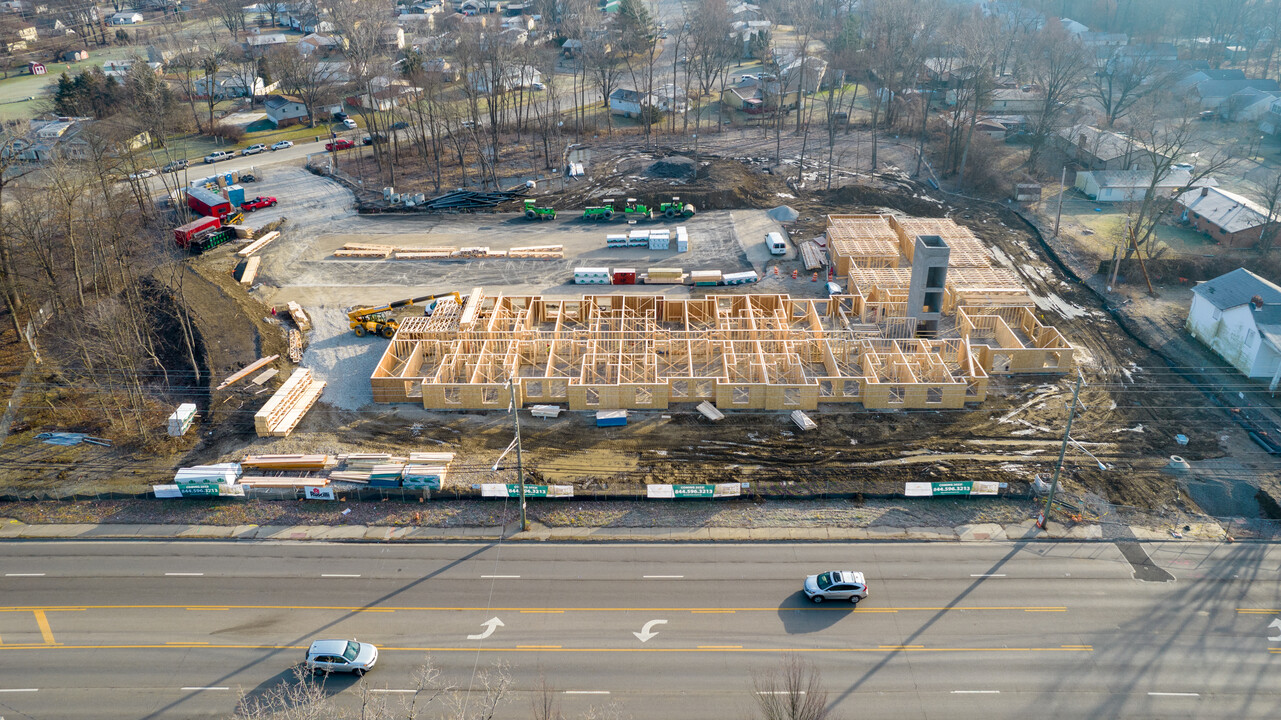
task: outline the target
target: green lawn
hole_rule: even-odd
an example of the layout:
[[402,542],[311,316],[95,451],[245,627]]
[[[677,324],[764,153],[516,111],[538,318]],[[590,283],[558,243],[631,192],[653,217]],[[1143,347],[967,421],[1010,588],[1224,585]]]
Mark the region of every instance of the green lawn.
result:
[[[36,115],[40,108],[40,102],[56,85],[58,77],[64,72],[74,75],[89,67],[100,67],[107,61],[121,61],[136,53],[145,58],[145,47],[110,47],[102,49],[91,48],[89,59],[76,63],[46,63],[47,75],[35,76],[27,74],[25,68],[18,74],[0,81],[0,120],[27,119]],[[26,99],[33,96],[38,99],[33,101]]]
[[[1125,224],[1126,213],[1123,206],[1110,203],[1094,203],[1078,196],[1074,204],[1072,196],[1068,196],[1065,203],[1062,220],[1063,226],[1070,232],[1074,230],[1074,226],[1088,228],[1092,233],[1073,232],[1083,244],[1102,256],[1110,255],[1113,247],[1122,240]],[[1177,255],[1189,254],[1202,255],[1215,246],[1213,241],[1207,236],[1189,227],[1160,223],[1156,229],[1156,238],[1159,244],[1168,248],[1170,252]],[[1052,221],[1055,208],[1052,200],[1042,210]]]

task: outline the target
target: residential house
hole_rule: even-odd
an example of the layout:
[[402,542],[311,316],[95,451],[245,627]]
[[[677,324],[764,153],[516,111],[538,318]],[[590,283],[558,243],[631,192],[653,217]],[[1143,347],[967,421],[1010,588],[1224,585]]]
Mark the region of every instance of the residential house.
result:
[[[1077,171],[1074,186],[1092,200],[1099,202],[1133,202],[1142,200],[1152,182],[1153,174],[1151,170],[1116,170],[1112,171]],[[1171,169],[1158,179],[1154,191],[1168,198],[1174,193],[1189,187],[1192,181],[1192,172],[1186,169]],[[1210,178],[1203,178],[1197,182],[1196,187],[1216,187],[1218,182]]]
[[962,83],[974,77],[975,69],[971,66],[967,66],[961,58],[947,57],[931,57],[924,61],[925,79],[937,88],[944,89],[954,89]]
[[430,34],[435,31],[439,14],[433,13],[431,14],[403,14],[397,17],[396,24],[404,29],[407,37]]
[[336,36],[313,33],[305,36],[296,43],[296,49],[300,54],[307,55],[315,54],[320,57],[324,57],[343,46],[343,41]]
[[1064,31],[1070,35],[1079,37],[1089,32],[1089,27],[1077,21],[1067,18],[1059,18],[1058,21]]
[[789,91],[799,89],[807,95],[817,92],[820,87],[828,66],[827,62],[819,57],[808,56],[803,59],[795,58],[786,63],[781,65],[780,73],[786,86]]
[[1220,119],[1230,122],[1243,122],[1256,123],[1262,120],[1269,112],[1273,102],[1281,96],[1281,92],[1267,92],[1253,88],[1246,88],[1230,95],[1226,101],[1219,106],[1218,113]]
[[458,68],[442,57],[437,57],[423,60],[422,69],[425,74],[438,76],[444,82],[449,83],[457,81],[459,77],[459,73]]
[[1090,47],[1099,47],[1114,48],[1127,45],[1129,39],[1127,33],[1092,31],[1087,31],[1078,36],[1083,45]]
[[146,147],[152,140],[147,132],[139,133],[126,125],[111,120],[97,121],[89,117],[70,117],[56,116],[31,120],[26,133],[16,138],[4,150],[5,154],[12,153],[19,159],[30,162],[45,162],[56,159],[75,160],[85,160],[91,156],[91,144],[95,139],[89,135],[91,129],[101,137],[109,137],[123,149],[134,150]]
[[89,54],[87,51],[79,49],[72,49],[61,53],[58,59],[62,62],[69,63],[74,63],[83,61],[89,59]]
[[260,56],[266,53],[270,48],[287,45],[287,41],[285,35],[278,33],[266,33],[264,34],[252,34],[246,37],[243,46],[246,51],[256,56]]
[[442,13],[444,8],[443,2],[439,0],[424,0],[402,8],[402,15],[433,15]]
[[1141,166],[1151,166],[1152,151],[1144,144],[1123,134],[1085,125],[1078,125],[1058,130],[1051,139],[1052,143],[1071,160],[1087,170],[1126,170]]
[[728,106],[752,115],[772,111],[778,108],[790,111],[798,105],[799,95],[794,88],[789,86],[784,91],[784,84],[775,77],[768,75],[745,74],[738,79],[735,84],[722,91],[721,102]]
[[1031,114],[1040,112],[1045,99],[1041,93],[1035,90],[1019,88],[1010,88],[1008,89],[996,89],[991,92],[989,100],[984,109],[985,113],[1006,114]]
[[583,44],[581,40],[573,38],[565,40],[561,47],[561,51],[564,56],[568,58],[572,58],[581,53],[583,48]]
[[335,25],[312,8],[295,15],[291,13],[287,19],[287,23],[290,28],[306,34],[317,33],[329,34],[335,32]]
[[1243,69],[1218,69],[1204,68],[1194,70],[1183,75],[1174,83],[1174,88],[1182,93],[1204,82],[1211,81],[1242,80],[1246,79]]
[[[113,78],[123,83],[129,72],[133,64],[131,60],[108,60],[102,66],[102,72],[106,77]],[[158,75],[162,74],[163,70],[163,66],[158,63],[147,62],[146,65],[150,68],[152,72]]]
[[[532,66],[525,65],[506,67],[499,77],[500,90],[504,92],[508,92],[523,88],[528,88],[533,84],[542,82],[542,73]],[[469,80],[478,91],[484,93],[491,93],[489,74],[483,71],[477,71],[470,74]]]
[[662,112],[685,113],[688,108],[688,104],[684,89],[677,85],[668,83],[661,86],[656,90],[657,106]]
[[373,78],[370,82],[373,92],[345,98],[348,105],[383,111],[390,110],[400,105],[402,97],[419,90],[404,79],[383,76]]
[[1242,79],[1240,80],[1208,80],[1195,85],[1190,92],[1191,96],[1198,101],[1202,110],[1218,110],[1227,100],[1231,96],[1239,91],[1251,88],[1267,92],[1281,92],[1281,85],[1276,80],[1262,79]]
[[1269,224],[1267,210],[1244,197],[1219,188],[1201,187],[1186,191],[1176,198],[1174,211],[1182,222],[1189,224],[1223,246],[1231,248],[1247,248],[1255,245]]
[[144,22],[144,18],[142,14],[133,10],[125,10],[112,15],[109,20],[109,25],[130,25],[139,24]]
[[752,55],[752,44],[757,38],[766,36],[773,24],[767,20],[748,20],[746,21],[735,21],[731,23],[731,35],[741,43],[741,57],[749,59]]
[[609,94],[609,106],[611,114],[631,118],[639,117],[646,107],[653,107],[657,105],[657,98],[652,95],[645,95],[636,90],[624,88],[617,88]]
[[1122,62],[1131,62],[1141,60],[1173,68],[1178,62],[1178,55],[1177,48],[1171,43],[1151,43],[1149,44],[1129,44],[1116,48],[1115,57]]
[[277,127],[283,127],[308,120],[308,113],[305,103],[298,97],[287,95],[270,95],[264,99],[263,103],[268,119]]
[[269,89],[261,77],[254,77],[251,84],[245,77],[235,73],[219,73],[211,78],[202,76],[195,79],[193,83],[193,91],[198,98],[207,98],[211,95],[217,99],[225,99],[254,96],[262,96],[279,85],[274,82]]
[[1272,102],[1267,113],[1262,116],[1259,121],[1258,127],[1260,131],[1266,134],[1274,136],[1281,132],[1281,98]]
[[1275,390],[1281,377],[1281,287],[1244,268],[1240,268],[1195,286],[1185,328],[1197,339],[1247,377],[1270,379],[1269,389]]
[[731,15],[735,21],[758,21],[767,19],[761,10],[760,6],[745,2],[739,2],[729,8]]
[[[987,136],[993,139],[1002,141],[1028,131],[1029,123],[1027,117],[1022,115],[979,115],[974,125],[974,131]],[[950,111],[940,114],[940,118],[946,126],[951,127],[954,122],[958,122],[963,126],[969,127],[971,113],[962,111],[959,115]]]
[[28,23],[19,23],[5,24],[5,34],[13,38],[30,43],[37,42],[39,37],[38,31],[35,25]]
[[76,32],[69,27],[61,18],[49,15],[40,15],[35,22],[39,34],[48,37],[53,37],[71,35],[76,35]]
[[404,29],[398,25],[393,25],[384,29],[381,34],[380,39],[384,48],[393,51],[397,51],[405,47],[405,34]]
[[514,47],[526,44],[529,36],[528,31],[518,27],[511,27],[501,30],[497,35],[498,40],[505,45]]

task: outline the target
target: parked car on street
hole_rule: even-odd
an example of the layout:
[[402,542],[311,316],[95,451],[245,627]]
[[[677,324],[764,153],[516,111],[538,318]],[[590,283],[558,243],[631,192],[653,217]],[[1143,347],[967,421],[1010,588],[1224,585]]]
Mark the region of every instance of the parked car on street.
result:
[[542,91],[546,90],[546,85],[541,82],[535,81],[530,84],[531,90],[536,91]]
[[161,172],[166,173],[170,173],[177,172],[178,170],[187,168],[189,164],[188,160],[184,159],[180,159],[169,162],[161,168]]
[[241,209],[247,211],[251,212],[255,210],[275,206],[277,203],[277,198],[268,196],[258,196],[241,204]]
[[404,121],[398,121],[390,127],[394,130],[404,129],[409,127],[408,122]]
[[344,138],[339,138],[325,144],[325,149],[330,152],[351,148],[355,146],[351,140]]
[[215,163],[219,161],[231,159],[235,157],[234,152],[223,151],[219,150],[220,151],[215,151],[204,157],[204,162],[207,164]]
[[288,148],[293,147],[294,143],[288,140],[283,140],[277,142],[272,145],[270,149],[273,151],[275,151]]
[[348,119],[349,116],[343,112],[337,112],[333,114],[332,119],[336,122]]
[[359,676],[373,668],[378,658],[378,650],[374,645],[353,640],[318,640],[311,644],[306,654],[304,663],[306,668],[313,672],[351,672]]
[[852,571],[831,571],[807,577],[803,585],[803,592],[815,605],[829,599],[847,601],[855,605],[869,595],[863,573]]
[[359,127],[356,122],[350,118],[346,118],[342,120],[343,126],[348,129],[355,129]]
[[243,151],[243,155],[247,156],[260,153],[266,150],[267,146],[261,143],[257,143],[246,147]]
[[131,174],[129,175],[129,179],[136,180],[148,178],[156,175],[157,171],[152,168],[147,168]]
[[372,135],[365,135],[362,139],[362,145],[370,145],[375,141],[382,143],[386,143],[388,140],[387,136],[381,133],[375,133]]

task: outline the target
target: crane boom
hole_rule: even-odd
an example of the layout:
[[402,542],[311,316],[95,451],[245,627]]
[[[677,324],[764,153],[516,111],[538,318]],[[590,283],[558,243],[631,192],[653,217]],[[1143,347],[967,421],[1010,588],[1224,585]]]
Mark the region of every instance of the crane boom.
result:
[[446,292],[400,300],[376,306],[352,308],[347,313],[351,329],[359,336],[367,334],[377,334],[390,339],[399,327],[399,323],[389,312],[394,309],[435,300],[451,296],[460,307],[465,304],[459,292]]

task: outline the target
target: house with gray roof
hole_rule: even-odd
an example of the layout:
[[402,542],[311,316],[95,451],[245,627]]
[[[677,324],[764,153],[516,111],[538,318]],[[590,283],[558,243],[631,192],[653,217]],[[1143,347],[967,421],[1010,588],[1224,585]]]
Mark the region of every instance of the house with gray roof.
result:
[[1191,334],[1247,377],[1270,379],[1270,389],[1275,390],[1281,377],[1281,287],[1242,267],[1193,287],[1193,298],[1185,326]]
[[1239,80],[1208,80],[1195,85],[1190,92],[1198,101],[1202,110],[1217,110],[1234,94],[1246,89],[1251,88],[1266,92],[1276,92],[1281,91],[1281,85],[1276,80],[1262,79],[1243,79]]
[[1181,221],[1192,226],[1223,246],[1233,248],[1252,248],[1260,240],[1265,229],[1276,222],[1275,218],[1270,223],[1267,209],[1240,195],[1215,187],[1202,186],[1182,193],[1175,200],[1173,211]]

